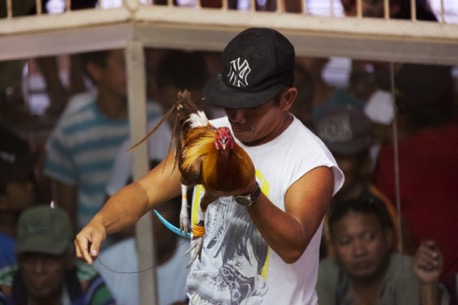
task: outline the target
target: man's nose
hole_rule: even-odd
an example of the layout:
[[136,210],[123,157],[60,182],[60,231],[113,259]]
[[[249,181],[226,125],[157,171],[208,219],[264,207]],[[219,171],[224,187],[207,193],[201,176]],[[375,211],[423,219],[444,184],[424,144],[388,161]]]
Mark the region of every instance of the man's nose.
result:
[[363,241],[359,239],[355,239],[353,242],[352,249],[353,247],[353,255],[356,256],[362,256],[366,254],[367,253],[367,249],[364,241]]
[[35,274],[39,274],[43,273],[44,269],[44,263],[43,259],[39,258],[36,258],[33,263],[33,271]]
[[243,110],[239,109],[230,108],[225,110],[230,122],[239,123],[243,122],[244,118]]

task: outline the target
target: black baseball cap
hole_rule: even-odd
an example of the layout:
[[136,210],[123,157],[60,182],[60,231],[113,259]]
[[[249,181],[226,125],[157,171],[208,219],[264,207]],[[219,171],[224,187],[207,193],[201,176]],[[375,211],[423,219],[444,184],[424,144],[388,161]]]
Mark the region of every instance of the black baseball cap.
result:
[[203,89],[205,99],[211,103],[226,108],[250,108],[259,106],[270,100],[285,86],[292,86],[294,82],[295,49],[288,39],[276,30],[267,28],[249,28],[240,33],[228,43],[222,54],[222,70],[219,74],[207,81]]
[[371,120],[364,114],[364,112],[348,105],[331,108],[315,122],[315,131],[317,135],[326,145],[332,153],[342,155],[352,155],[357,154],[369,149],[373,142],[373,128]]
[[34,181],[34,172],[38,157],[35,153],[31,152],[27,142],[8,129],[0,125],[0,189],[10,182],[17,181]]

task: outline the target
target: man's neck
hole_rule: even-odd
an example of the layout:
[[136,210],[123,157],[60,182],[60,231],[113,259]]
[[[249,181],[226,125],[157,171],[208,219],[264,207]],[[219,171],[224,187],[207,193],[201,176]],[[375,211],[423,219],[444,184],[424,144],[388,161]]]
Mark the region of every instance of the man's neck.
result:
[[380,290],[382,279],[376,278],[377,279],[366,281],[352,281],[352,285],[354,301],[354,305],[375,305],[379,303],[380,294]]
[[62,292],[60,291],[49,296],[41,298],[33,297],[29,295],[28,298],[27,305],[61,305],[62,303],[61,296]]
[[371,277],[367,277],[362,279],[350,279],[351,285],[353,290],[354,298],[354,305],[375,305],[379,303],[380,297],[380,292],[382,284],[388,268],[389,260],[388,260],[385,265],[381,268],[379,272],[375,274]]
[[16,227],[17,229],[18,213],[12,212],[7,212],[3,211],[5,212],[0,213],[0,232],[1,232],[8,235],[12,237],[16,237],[17,232]]
[[110,94],[102,92],[99,92],[97,99],[97,106],[100,112],[104,115],[110,119],[122,119],[126,118],[128,114],[127,103],[127,99],[124,97]]
[[287,114],[286,112],[281,116],[279,116],[275,123],[277,125],[276,126],[272,132],[264,137],[256,140],[249,143],[245,142],[243,142],[244,145],[249,146],[256,146],[264,144],[269,142],[275,139],[283,133],[292,123],[294,119],[293,115],[288,112]]

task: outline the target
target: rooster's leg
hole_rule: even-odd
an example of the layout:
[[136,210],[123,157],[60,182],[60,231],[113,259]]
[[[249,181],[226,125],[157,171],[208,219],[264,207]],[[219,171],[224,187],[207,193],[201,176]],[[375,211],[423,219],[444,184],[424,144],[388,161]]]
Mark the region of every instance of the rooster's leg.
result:
[[192,252],[192,256],[190,261],[188,264],[188,268],[197,258],[201,259],[201,255],[203,246],[203,239],[205,232],[205,218],[206,210],[210,201],[214,201],[205,193],[201,201],[198,211],[199,212],[198,216],[199,222],[193,226],[192,231],[193,235],[191,245],[191,247],[186,253]]
[[183,231],[185,234],[185,236],[187,236],[189,231],[189,215],[188,211],[187,190],[187,186],[181,183],[182,199],[180,214],[180,235]]
[[192,228],[192,232],[191,247],[187,252],[186,250],[186,254],[192,253],[191,258],[189,262],[187,267],[191,266],[194,261],[198,258],[200,259],[202,252],[202,248],[204,244],[204,238],[205,231],[204,220],[202,219]]
[[188,268],[197,258],[201,259],[201,254],[203,246],[203,237],[205,233],[204,219],[204,215],[200,220],[198,224],[194,225],[192,229],[193,236],[191,241],[191,245],[190,249],[185,253],[187,254],[192,253],[192,257],[187,266]]

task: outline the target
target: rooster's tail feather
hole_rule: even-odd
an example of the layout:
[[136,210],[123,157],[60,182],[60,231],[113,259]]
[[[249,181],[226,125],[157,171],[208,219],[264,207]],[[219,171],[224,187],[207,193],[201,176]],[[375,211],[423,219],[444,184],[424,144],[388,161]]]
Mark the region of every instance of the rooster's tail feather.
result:
[[177,153],[175,157],[175,160],[172,172],[177,166],[181,150],[185,142],[185,136],[188,130],[200,126],[206,126],[209,122],[204,112],[198,110],[197,106],[191,98],[191,93],[186,90],[178,92],[178,100],[164,115],[155,127],[144,137],[126,151],[129,152],[143,143],[155,132],[156,132],[163,123],[174,113],[176,117],[175,117],[171,141],[169,145],[168,153],[170,153],[175,143]]
[[140,140],[135,144],[128,149],[127,152],[128,152],[137,147],[147,140],[153,133],[157,131],[157,130],[169,117],[175,110],[176,109],[178,104],[176,104],[168,110],[163,117],[158,123],[145,137]]

